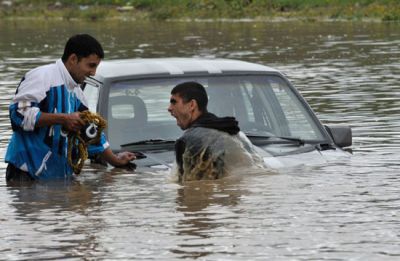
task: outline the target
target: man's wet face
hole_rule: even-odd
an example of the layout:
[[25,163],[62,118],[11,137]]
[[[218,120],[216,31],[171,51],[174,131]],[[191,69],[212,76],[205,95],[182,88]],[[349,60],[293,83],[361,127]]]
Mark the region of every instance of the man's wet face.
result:
[[168,108],[168,110],[172,116],[176,118],[177,125],[183,130],[187,129],[190,125],[192,123],[192,119],[190,102],[185,103],[183,99],[177,94],[173,95],[171,95],[170,100],[170,104]]

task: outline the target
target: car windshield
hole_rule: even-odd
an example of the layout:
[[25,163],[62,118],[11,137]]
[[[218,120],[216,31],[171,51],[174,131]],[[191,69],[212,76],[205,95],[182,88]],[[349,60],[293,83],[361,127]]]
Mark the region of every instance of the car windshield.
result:
[[175,120],[167,110],[169,105],[170,91],[176,85],[185,81],[195,81],[201,83],[206,89],[209,96],[208,110],[218,116],[234,116],[238,120],[241,130],[251,138],[288,137],[309,141],[321,141],[325,139],[320,127],[306,106],[299,98],[282,77],[275,75],[242,75],[240,76],[218,76],[183,78],[146,79],[116,82],[111,85],[108,100],[108,137],[113,149],[120,149],[121,145],[134,142],[140,142],[148,140],[175,141],[182,133]]

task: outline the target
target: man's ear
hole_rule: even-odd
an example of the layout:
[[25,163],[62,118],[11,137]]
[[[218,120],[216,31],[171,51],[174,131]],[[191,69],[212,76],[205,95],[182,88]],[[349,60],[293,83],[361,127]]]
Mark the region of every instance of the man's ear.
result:
[[190,102],[190,106],[191,110],[198,110],[198,105],[196,100],[194,99],[193,98]]
[[74,53],[72,53],[68,58],[66,63],[69,63],[74,64],[78,62],[78,58],[76,54]]
[[70,54],[67,59],[64,63],[65,66],[69,72],[71,72],[77,63],[78,59],[77,55],[75,54]]

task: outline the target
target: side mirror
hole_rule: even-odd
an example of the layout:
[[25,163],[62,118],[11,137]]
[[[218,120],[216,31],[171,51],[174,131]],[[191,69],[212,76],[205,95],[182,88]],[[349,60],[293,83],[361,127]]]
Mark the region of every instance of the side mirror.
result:
[[325,128],[332,138],[335,144],[341,148],[351,146],[352,144],[352,132],[350,127],[348,126],[330,126],[324,125]]

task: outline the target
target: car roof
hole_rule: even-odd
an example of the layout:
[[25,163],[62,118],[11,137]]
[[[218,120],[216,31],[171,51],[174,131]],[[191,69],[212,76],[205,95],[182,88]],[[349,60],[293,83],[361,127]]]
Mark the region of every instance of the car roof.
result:
[[255,73],[261,73],[272,72],[277,73],[278,71],[270,67],[259,64],[230,59],[219,59],[197,58],[141,58],[137,59],[106,60],[101,62],[97,70],[96,76],[100,76],[104,78],[115,78],[131,76],[173,75],[198,75],[234,73],[236,74]]

